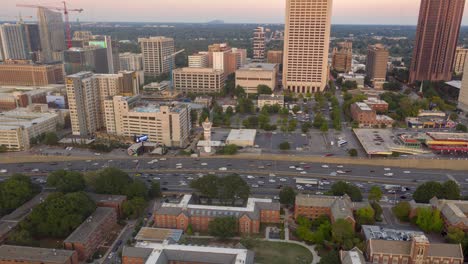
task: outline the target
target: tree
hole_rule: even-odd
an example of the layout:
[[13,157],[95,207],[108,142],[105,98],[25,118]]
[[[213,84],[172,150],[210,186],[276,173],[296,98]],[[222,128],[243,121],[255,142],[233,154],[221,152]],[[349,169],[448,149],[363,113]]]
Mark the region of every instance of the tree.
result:
[[442,190],[442,186],[443,185],[438,182],[430,181],[418,186],[413,195],[414,200],[419,203],[428,203],[431,198],[435,197],[442,198],[443,194]]
[[461,124],[457,124],[456,129],[456,130],[462,132],[466,132],[464,133],[468,132],[468,129],[466,125]]
[[153,199],[156,198],[158,198],[162,196],[160,185],[159,181],[154,181],[153,183],[152,181],[150,188],[148,192],[148,196]]
[[361,192],[358,187],[354,186],[356,185],[349,184],[343,181],[339,181],[331,186],[331,193],[336,196],[342,196],[346,194],[350,197],[352,201],[357,202],[363,201],[362,200],[362,196]]
[[452,121],[456,121],[460,118],[459,117],[457,113],[451,113],[450,116],[449,116]]
[[358,156],[358,152],[357,150],[353,148],[354,149],[349,149],[348,154],[352,157],[356,157]]
[[436,209],[428,208],[422,207],[424,208],[418,208],[416,218],[416,225],[424,231],[427,232],[441,232],[443,228],[443,220],[440,214],[440,211]]
[[209,222],[208,227],[209,234],[212,236],[219,237],[217,238],[224,239],[233,237],[238,234],[237,233],[237,228],[238,226],[237,219],[233,217],[218,217],[220,218],[216,218]]
[[94,188],[96,193],[103,194],[124,195],[126,192],[127,186],[132,182],[128,174],[121,170],[116,168],[107,168],[99,172],[98,172],[97,176],[95,180],[95,184]]
[[148,195],[148,190],[146,186],[142,181],[138,180],[134,180],[134,181],[126,186],[125,190],[125,194],[127,197],[127,199],[132,199],[138,197],[145,199],[147,199]]
[[210,199],[213,199],[218,197],[218,185],[219,179],[217,176],[209,174],[201,178],[196,179],[194,180],[190,183],[190,187],[196,190],[202,194],[200,195],[202,195]]
[[307,121],[309,122],[304,122],[302,125],[301,129],[302,133],[308,133],[309,131],[312,127],[313,126],[311,122]]
[[293,206],[295,201],[296,193],[294,189],[288,186],[283,188],[282,188],[279,194],[280,202],[282,204],[288,205],[289,206]]
[[14,174],[12,177],[0,183],[0,217],[11,212],[32,198],[37,192],[34,187],[29,177],[19,174]]
[[462,243],[465,237],[465,235],[464,231],[458,228],[450,226],[447,230],[447,236],[446,238],[447,242],[457,244]]
[[382,192],[381,188],[377,186],[373,186],[370,190],[368,197],[368,200],[370,201],[379,202],[382,197]]
[[301,109],[298,105],[294,105],[294,106],[292,110],[294,114],[297,114],[297,111],[298,113]]
[[382,216],[381,216],[383,212],[383,210],[379,203],[374,201],[375,202],[370,202],[370,204],[374,210],[375,214],[375,221],[380,222],[382,221]]
[[226,176],[219,179],[217,189],[218,187],[218,198],[226,204],[234,205],[237,199],[241,199],[246,202],[249,197],[250,193],[250,188],[243,178],[236,174],[233,174]]
[[450,180],[445,182],[442,184],[442,196],[444,199],[453,200],[458,200],[461,198],[460,189],[459,185],[454,181]]
[[360,208],[356,211],[356,220],[358,224],[363,225],[367,225],[374,224],[375,222],[375,213],[372,207],[371,206],[368,206]]
[[71,192],[75,192],[84,190],[86,186],[84,178],[82,174],[78,172],[72,171],[59,170],[54,172],[50,173],[47,179],[47,185],[50,187],[54,187],[57,191],[67,193]]
[[59,140],[59,139],[56,133],[52,132],[46,132],[44,136],[44,144],[49,145],[57,145]]
[[146,206],[146,201],[141,197],[135,197],[135,198],[125,201],[122,206],[122,210],[124,215],[124,217],[134,219],[142,216],[144,213]]
[[235,155],[238,151],[238,146],[234,144],[230,144],[226,145],[221,149],[219,151],[220,154],[225,155]]
[[280,151],[281,150],[288,150],[290,149],[290,145],[289,142],[283,142],[279,144]]
[[340,263],[341,261],[339,254],[336,250],[332,250],[328,252],[323,256],[322,256],[318,264],[333,264]]
[[234,95],[239,98],[245,97],[246,96],[246,92],[245,92],[244,88],[238,85],[238,87],[237,85],[234,91]]
[[29,231],[25,229],[21,229],[13,232],[8,237],[8,244],[10,244],[20,246],[35,246],[36,242]]
[[402,84],[398,82],[386,82],[388,83],[384,83],[383,88],[385,90],[396,91],[400,91],[402,87]]
[[400,202],[395,206],[392,208],[392,210],[394,214],[400,221],[407,222],[409,221],[409,216],[411,209],[411,207],[409,203],[405,201],[401,201],[403,202]]
[[262,94],[266,94],[271,95],[273,92],[271,88],[269,86],[265,85],[258,85],[257,88],[257,92],[259,95]]
[[327,122],[323,122],[320,128],[321,131],[323,132],[327,132],[329,128],[328,125],[328,123]]
[[355,234],[352,224],[344,219],[337,219],[332,225],[332,235],[333,241],[337,243],[338,244],[342,245],[348,240],[352,240]]

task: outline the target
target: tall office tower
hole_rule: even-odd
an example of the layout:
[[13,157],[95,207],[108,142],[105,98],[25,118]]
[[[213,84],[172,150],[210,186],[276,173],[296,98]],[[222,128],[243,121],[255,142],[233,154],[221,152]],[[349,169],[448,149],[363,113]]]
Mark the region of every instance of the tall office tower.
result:
[[41,61],[44,62],[59,61],[63,61],[63,51],[66,50],[65,39],[64,24],[61,13],[52,11],[45,8],[39,7],[37,12],[37,16],[39,21],[39,29],[41,44],[42,51],[41,52]]
[[468,49],[463,47],[457,47],[456,51],[455,56],[453,67],[453,72],[458,75],[464,72],[465,63],[466,59],[468,56]]
[[452,79],[452,70],[454,57],[459,36],[460,27],[465,5],[465,0],[448,0],[444,1],[434,0],[422,0],[420,8],[418,24],[410,71],[410,82],[421,81],[447,81]]
[[389,52],[382,44],[378,44],[374,45],[369,45],[368,47],[367,62],[366,67],[367,71],[367,75],[375,89],[383,89],[383,85],[386,80],[387,67]]
[[334,48],[332,54],[332,68],[337,71],[340,72],[344,72],[348,73],[352,70],[351,65],[352,67],[352,42],[346,42],[341,42],[336,45],[338,46]]
[[23,24],[25,30],[27,41],[28,50],[31,52],[30,55],[31,58],[34,62],[38,60],[40,53],[39,55],[41,48],[41,43],[38,24]]
[[93,77],[93,73],[89,72],[81,72],[66,77],[66,87],[69,106],[71,124],[72,126],[72,134],[78,136],[88,136],[92,135],[104,126],[102,122],[100,104],[100,96],[97,79]]
[[265,41],[266,43],[265,35],[265,31],[263,27],[258,27],[254,30],[253,45],[253,61],[256,62],[264,62],[265,58]]
[[4,24],[0,26],[0,34],[1,48],[0,53],[3,52],[3,60],[27,60],[30,58],[28,49],[26,33],[22,24]]
[[206,53],[195,53],[197,54],[189,55],[188,58],[188,62],[189,68],[207,68],[208,66],[208,54]]
[[162,37],[151,37],[149,38],[139,38],[138,41],[140,43],[143,56],[143,62],[144,72],[145,76],[150,76],[154,77],[165,73],[169,73],[171,68],[175,68],[175,61],[174,57],[168,58],[166,57],[174,53],[174,41],[172,38]]
[[67,74],[74,74],[83,71],[91,71],[95,73],[100,73],[104,74],[109,73],[107,53],[108,49],[92,45],[94,46],[87,46],[83,48],[70,48],[64,52],[64,56],[65,70]]
[[328,70],[328,56],[330,35],[332,8],[332,0],[286,0],[286,13],[283,68],[283,88],[298,93],[313,93],[324,90],[327,84]]
[[123,53],[119,54],[120,65],[120,69],[122,70],[129,71],[142,71],[143,69],[143,58],[142,54],[138,54],[126,52],[127,53]]

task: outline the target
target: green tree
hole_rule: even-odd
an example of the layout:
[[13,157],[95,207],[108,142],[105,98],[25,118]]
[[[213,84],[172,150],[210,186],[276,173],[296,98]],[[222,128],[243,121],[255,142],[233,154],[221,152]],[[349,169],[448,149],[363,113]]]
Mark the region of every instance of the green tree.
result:
[[430,208],[426,208],[422,207],[424,208],[418,208],[416,218],[416,225],[424,231],[427,232],[441,232],[443,228],[443,220],[440,214],[440,210]]
[[190,187],[196,190],[202,194],[200,195],[202,195],[210,199],[213,199],[218,197],[218,185],[219,179],[217,176],[209,174],[201,178],[196,179],[194,180],[190,183]]
[[302,125],[301,129],[302,133],[308,133],[309,131],[313,126],[311,122],[304,122]]
[[56,133],[52,132],[46,132],[44,136],[44,144],[49,145],[57,145],[59,140],[59,139]]
[[47,185],[50,187],[54,187],[57,191],[66,193],[71,192],[83,191],[86,186],[84,178],[82,174],[75,171],[71,171],[59,170],[54,172],[50,173],[47,179]]
[[294,106],[292,110],[294,114],[297,114],[301,109],[298,105],[294,105]]
[[450,200],[458,200],[461,198],[460,189],[459,185],[454,181],[450,180],[445,182],[442,185],[442,198]]
[[32,198],[37,192],[34,187],[29,177],[19,174],[15,174],[5,181],[0,183],[0,216],[7,214],[11,212]]
[[462,124],[457,124],[456,129],[457,131],[462,132],[466,132],[464,133],[468,132],[468,129],[466,125]]
[[220,178],[218,182],[218,198],[226,204],[234,205],[237,199],[241,199],[246,202],[249,197],[250,193],[250,188],[243,178],[236,174],[233,174]]
[[238,85],[238,87],[237,85],[234,91],[234,95],[239,98],[242,98],[246,96],[247,95],[243,87],[242,87]]
[[139,180],[134,180],[134,181],[126,186],[125,190],[125,194],[127,197],[127,199],[132,199],[138,197],[145,199],[149,198],[148,197],[148,189],[145,184],[145,183]]
[[269,86],[265,85],[258,85],[257,88],[257,92],[259,95],[262,94],[266,94],[271,95],[273,92],[271,88]]
[[282,188],[279,194],[280,202],[282,204],[288,205],[289,206],[293,206],[295,201],[296,194],[295,190],[291,187],[287,186]]
[[383,210],[379,203],[375,201],[371,202],[370,203],[370,204],[374,210],[375,214],[375,221],[380,222],[382,221],[382,216]]
[[128,218],[135,219],[142,216],[144,213],[146,206],[146,201],[141,197],[135,197],[135,198],[125,201],[122,206],[122,210],[125,218]]
[[8,151],[8,147],[4,145],[0,145],[0,153],[4,153]]
[[98,172],[94,184],[95,184],[94,189],[96,193],[102,194],[106,194],[121,195],[126,194],[126,190],[128,185],[132,182],[130,178],[127,173],[119,169],[110,167]]
[[319,264],[333,264],[340,263],[341,261],[338,251],[334,250],[330,250],[332,251],[327,252],[324,256],[323,255],[318,263]]
[[370,206],[365,206],[367,207],[359,208],[356,212],[356,220],[358,224],[363,225],[370,225],[375,223],[375,213],[372,207]]
[[222,149],[220,149],[219,153],[223,155],[235,155],[238,151],[238,146],[234,144],[227,144],[229,145],[225,145]]
[[158,198],[162,196],[161,190],[160,183],[159,181],[155,181],[153,182],[152,182],[148,192],[148,196],[153,199],[156,198]]
[[8,244],[10,244],[20,246],[35,246],[37,241],[34,239],[29,231],[25,229],[20,229],[13,232],[13,233],[8,236]]
[[290,149],[290,145],[289,142],[285,142],[287,141],[280,143],[279,146],[280,150],[288,150]]
[[344,219],[337,219],[332,225],[332,240],[338,244],[342,245],[348,240],[352,240],[354,237],[355,233],[352,224]]
[[327,132],[329,128],[328,125],[328,123],[327,122],[323,122],[320,128],[321,131],[323,132]]
[[346,194],[350,197],[352,201],[357,202],[363,201],[362,200],[362,194],[358,187],[354,186],[356,185],[349,184],[343,181],[339,181],[337,182],[331,186],[331,193],[336,196],[342,196]]
[[382,189],[378,186],[374,186],[372,187],[371,188],[368,196],[368,200],[370,201],[379,202],[382,197]]
[[209,222],[208,227],[209,234],[216,237],[221,239],[225,239],[233,237],[237,235],[237,228],[238,226],[237,219],[233,217],[218,217],[220,218],[216,218]]
[[427,182],[422,184],[423,185],[418,186],[413,195],[414,200],[419,203],[428,203],[431,198],[436,197],[441,198],[443,197],[442,186],[443,185],[438,182],[431,181]]
[[447,236],[446,238],[447,242],[457,244],[462,243],[465,237],[465,235],[464,231],[458,228],[450,226],[447,230]]
[[403,202],[400,202],[395,206],[392,208],[392,210],[394,214],[400,221],[407,222],[409,221],[409,216],[411,209],[411,207],[409,203],[405,201],[401,201]]
[[357,150],[353,148],[354,149],[349,149],[348,154],[352,157],[356,157],[358,156],[358,152]]

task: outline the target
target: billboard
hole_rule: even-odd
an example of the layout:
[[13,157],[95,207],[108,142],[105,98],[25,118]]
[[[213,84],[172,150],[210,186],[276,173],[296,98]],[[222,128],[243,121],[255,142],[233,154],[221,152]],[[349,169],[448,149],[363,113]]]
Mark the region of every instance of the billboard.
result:
[[96,46],[102,48],[107,48],[107,44],[106,41],[89,41],[89,46]]

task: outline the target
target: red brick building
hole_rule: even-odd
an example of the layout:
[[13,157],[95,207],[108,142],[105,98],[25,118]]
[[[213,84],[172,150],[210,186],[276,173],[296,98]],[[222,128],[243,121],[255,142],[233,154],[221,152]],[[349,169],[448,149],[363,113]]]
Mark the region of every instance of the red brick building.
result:
[[378,113],[384,113],[388,112],[389,105],[388,104],[386,101],[371,97],[366,100],[362,101],[366,104],[373,110],[377,112]]
[[0,248],[0,264],[79,264],[77,251],[44,248],[30,247],[18,246],[6,245],[2,245]]
[[98,207],[95,212],[78,227],[70,236],[65,239],[64,244],[65,249],[72,250],[76,250],[78,254],[78,258],[80,261],[84,261],[90,258],[98,248],[106,239],[112,229],[116,226],[117,220],[117,212],[113,208],[103,207]]
[[300,194],[296,196],[295,205],[294,217],[297,219],[298,216],[303,216],[310,219],[315,219],[323,215],[329,216],[333,223],[338,219],[344,219],[351,223],[354,227],[356,223],[353,214],[354,211],[362,207],[368,206],[368,203],[356,203],[352,202],[349,196],[345,195],[341,197]]
[[393,119],[387,116],[383,115],[377,115],[377,112],[365,103],[358,102],[353,104],[352,104],[350,108],[352,117],[355,122],[358,122],[360,127],[364,127],[383,126],[381,125],[389,126],[393,125],[394,121]]
[[172,228],[186,230],[190,223],[194,231],[208,231],[209,222],[218,217],[233,217],[238,220],[239,228],[239,232],[243,234],[259,233],[261,223],[280,223],[280,204],[269,199],[263,199],[249,198],[246,207],[240,207],[210,206],[191,203],[192,195],[185,195],[179,203],[163,203],[155,210],[154,215],[155,227],[164,228]]
[[116,211],[119,218],[122,216],[122,209],[123,203],[127,200],[126,196],[122,195],[110,195],[102,194],[88,193],[89,197],[94,200],[94,201],[98,207],[105,207],[114,208]]

